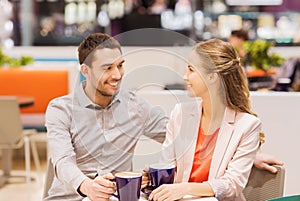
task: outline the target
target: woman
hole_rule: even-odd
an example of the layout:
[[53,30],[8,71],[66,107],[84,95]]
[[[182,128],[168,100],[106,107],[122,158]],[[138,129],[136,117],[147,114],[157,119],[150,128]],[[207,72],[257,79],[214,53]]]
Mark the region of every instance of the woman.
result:
[[150,194],[149,199],[162,201],[177,200],[186,195],[203,196],[213,196],[220,200],[245,200],[242,194],[242,191],[246,184],[253,164],[255,155],[259,145],[259,135],[261,128],[261,122],[250,109],[249,92],[247,85],[247,79],[240,63],[239,57],[230,43],[215,39],[198,43],[194,48],[189,59],[188,69],[184,76],[188,89],[188,95],[194,97],[199,97],[199,100],[192,102],[177,104],[172,112],[170,120],[167,126],[167,134],[166,139],[163,145],[163,160],[177,165],[177,170],[174,184],[163,185],[156,189]]

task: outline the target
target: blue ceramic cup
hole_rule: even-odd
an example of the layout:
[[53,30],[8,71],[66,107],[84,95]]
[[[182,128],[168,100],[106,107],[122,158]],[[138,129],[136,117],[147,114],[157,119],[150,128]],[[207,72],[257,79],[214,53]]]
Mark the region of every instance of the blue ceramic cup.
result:
[[171,184],[174,182],[175,170],[175,165],[166,164],[162,163],[157,163],[149,166],[149,173],[150,181],[152,188],[156,188],[163,184]]
[[117,190],[117,195],[113,195],[119,199],[119,201],[138,201],[140,197],[140,193],[142,180],[142,173],[132,172],[120,172],[115,174],[115,178]]

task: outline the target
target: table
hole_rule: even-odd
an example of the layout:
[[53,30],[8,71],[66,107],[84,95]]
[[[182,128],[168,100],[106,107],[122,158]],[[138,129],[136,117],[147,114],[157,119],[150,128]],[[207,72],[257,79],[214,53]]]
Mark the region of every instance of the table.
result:
[[[188,196],[186,196],[182,199],[179,201],[219,201],[214,197],[209,197],[195,198],[192,196],[186,195]],[[141,194],[141,196],[139,200],[140,201],[147,201],[147,198]],[[118,201],[118,199],[114,197],[112,197],[111,196],[110,201]],[[85,198],[81,201],[90,201],[90,199],[89,198]]]
[[17,100],[21,109],[22,108],[28,107],[34,105],[34,97],[28,96],[16,96]]

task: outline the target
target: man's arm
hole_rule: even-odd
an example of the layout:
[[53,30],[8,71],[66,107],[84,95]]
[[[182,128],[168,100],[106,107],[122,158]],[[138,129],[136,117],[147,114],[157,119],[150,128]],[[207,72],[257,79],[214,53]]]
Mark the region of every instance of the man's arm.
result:
[[144,119],[144,135],[160,143],[163,143],[165,139],[166,131],[166,126],[168,122],[169,118],[165,115],[165,113],[160,106],[154,106],[145,101],[141,101],[139,106],[140,112],[141,114],[145,114]]
[[260,153],[258,152],[256,155],[254,162],[255,167],[259,168],[260,169],[266,170],[273,173],[277,173],[277,169],[271,165],[283,165],[283,162],[282,162],[278,160],[273,156],[268,154]]
[[61,182],[66,183],[71,186],[76,190],[82,182],[84,180],[88,177],[82,173],[82,172],[77,165],[76,160],[76,154],[73,147],[72,142],[71,136],[69,130],[70,124],[70,120],[65,102],[64,100],[57,99],[50,102],[47,109],[46,114],[46,122],[48,143],[50,155],[53,164],[54,170],[55,175]]

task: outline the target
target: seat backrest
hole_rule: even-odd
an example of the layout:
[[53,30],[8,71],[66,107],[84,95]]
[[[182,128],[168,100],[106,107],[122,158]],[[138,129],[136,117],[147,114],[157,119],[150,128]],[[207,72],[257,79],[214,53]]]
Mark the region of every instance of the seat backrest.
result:
[[277,169],[279,171],[275,174],[268,171],[259,169],[254,166],[252,168],[247,185],[243,192],[247,201],[263,201],[274,198],[283,196],[284,185],[285,171],[284,167],[280,166],[274,165]]
[[16,98],[17,97],[4,96],[0,96],[0,147],[3,146],[13,146],[17,144],[22,138],[22,132],[23,130],[20,116],[20,112],[18,102]]

